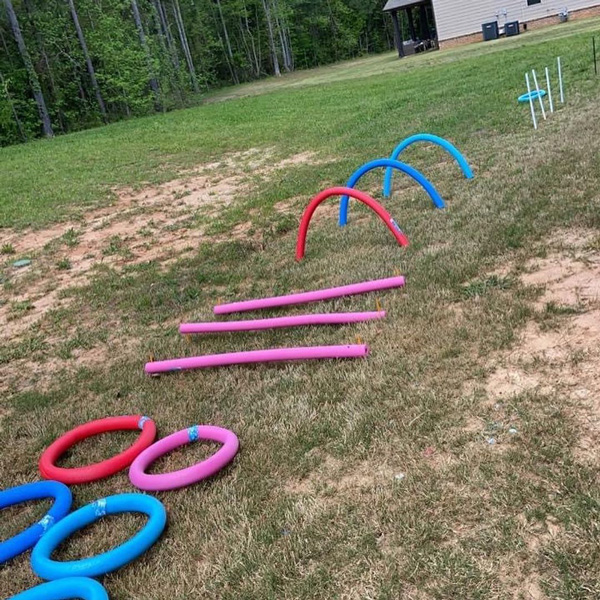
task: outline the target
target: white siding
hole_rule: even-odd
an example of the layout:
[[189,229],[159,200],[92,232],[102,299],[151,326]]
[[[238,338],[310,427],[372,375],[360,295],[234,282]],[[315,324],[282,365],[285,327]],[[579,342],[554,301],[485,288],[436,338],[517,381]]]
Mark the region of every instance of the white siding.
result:
[[505,22],[518,20],[522,23],[549,16],[555,16],[565,7],[572,11],[595,6],[600,4],[600,0],[543,0],[538,4],[528,6],[526,0],[432,0],[435,14],[438,38],[441,41],[461,36],[480,32],[482,23],[498,20],[499,26],[503,27]]

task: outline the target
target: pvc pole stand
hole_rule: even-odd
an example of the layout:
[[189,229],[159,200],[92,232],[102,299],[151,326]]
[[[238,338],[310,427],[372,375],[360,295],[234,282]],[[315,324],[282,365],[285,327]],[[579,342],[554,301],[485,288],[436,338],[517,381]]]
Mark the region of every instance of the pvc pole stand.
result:
[[535,86],[537,93],[542,113],[543,119],[545,120],[547,119],[543,99],[540,88],[539,87],[537,76],[535,71],[533,68],[532,73],[533,77]]
[[346,324],[386,318],[386,311],[377,311],[373,312],[359,312],[304,315],[263,319],[222,322],[186,323],[180,325],[179,330],[181,334],[196,334],[230,332],[263,330],[267,329],[317,325],[329,325]]
[[533,122],[534,129],[536,130],[538,129],[536,116],[535,113],[535,108],[532,96],[532,92],[528,73],[525,74],[527,88],[529,97],[529,102],[531,110],[531,114]]
[[548,67],[545,67],[545,71],[547,87],[549,102],[550,112],[553,113],[554,111],[553,101],[551,88],[551,84],[549,71]]
[[364,357],[368,355],[368,345],[342,345],[338,346],[327,346],[273,349],[210,355],[146,363],[145,370],[148,375],[153,375],[175,371],[243,364],[305,360],[325,359],[354,358]]
[[561,58],[557,56],[557,65],[558,71],[559,85],[560,97],[561,105],[565,103],[564,93],[563,82],[562,73]]
[[402,276],[388,278],[358,283],[337,287],[280,296],[242,301],[215,306],[213,310],[216,315],[220,315],[286,306],[309,303],[371,292],[403,287],[406,279]]

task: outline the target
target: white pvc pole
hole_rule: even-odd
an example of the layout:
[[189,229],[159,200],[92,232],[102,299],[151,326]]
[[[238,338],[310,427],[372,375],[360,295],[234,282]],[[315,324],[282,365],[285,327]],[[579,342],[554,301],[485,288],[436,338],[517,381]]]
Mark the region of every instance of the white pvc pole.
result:
[[537,130],[538,127],[535,112],[535,108],[532,96],[531,97],[532,92],[530,84],[529,75],[527,72],[525,75],[527,88],[528,92],[532,118],[534,127]]
[[558,75],[559,79],[560,99],[560,100],[563,105],[565,101],[564,98],[563,82],[562,75],[561,61],[560,57],[557,57]]
[[536,90],[537,91],[538,99],[541,108],[543,119],[546,120],[546,114],[543,100],[540,89],[538,83],[537,76],[535,70],[532,70],[532,73]]
[[553,114],[554,110],[552,95],[550,78],[549,71],[548,67],[545,67],[545,71],[546,79],[548,94],[550,110],[551,114],[552,112]]

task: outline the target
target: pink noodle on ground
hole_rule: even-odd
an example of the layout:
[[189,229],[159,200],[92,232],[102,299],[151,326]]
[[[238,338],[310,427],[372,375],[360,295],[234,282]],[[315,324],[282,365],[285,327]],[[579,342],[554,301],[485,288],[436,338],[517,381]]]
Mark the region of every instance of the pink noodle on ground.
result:
[[156,374],[183,370],[253,363],[321,359],[352,358],[365,357],[368,353],[368,346],[362,345],[347,345],[291,348],[273,349],[210,355],[151,362],[146,364],[145,369],[146,374]]
[[214,306],[214,313],[218,315],[284,306],[314,302],[350,295],[401,287],[405,285],[405,278],[401,276],[347,285],[339,287],[268,298],[249,300]]
[[301,326],[345,324],[386,318],[386,311],[377,311],[373,312],[361,312],[339,313],[304,315],[263,319],[222,322],[185,323],[180,325],[179,330],[181,334],[190,334],[247,331]]

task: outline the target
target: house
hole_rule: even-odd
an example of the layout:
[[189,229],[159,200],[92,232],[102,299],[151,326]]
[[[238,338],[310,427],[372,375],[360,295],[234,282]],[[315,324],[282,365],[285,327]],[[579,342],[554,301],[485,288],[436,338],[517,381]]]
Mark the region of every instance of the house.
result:
[[600,15],[600,0],[388,0],[383,10],[391,15],[393,21],[397,47],[401,57],[414,46],[404,43],[407,38],[417,43],[426,42],[424,48],[431,46],[434,40],[442,47],[482,40],[482,27],[484,23],[497,22],[499,33],[502,34],[506,23],[520,21],[521,30],[557,23],[567,18],[581,18]]

